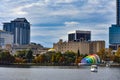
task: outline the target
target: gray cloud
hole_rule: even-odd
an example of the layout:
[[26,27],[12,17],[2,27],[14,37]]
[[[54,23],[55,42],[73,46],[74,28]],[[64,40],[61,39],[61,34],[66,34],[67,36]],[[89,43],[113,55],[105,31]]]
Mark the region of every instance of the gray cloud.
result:
[[[92,32],[92,38],[93,40],[102,38],[108,42],[108,38],[104,36],[108,36],[107,30],[108,32],[108,27],[113,23],[115,23],[115,14],[116,12],[115,0],[16,0],[0,0],[0,3],[3,5],[0,5],[0,23],[1,21],[0,27],[2,30],[2,22],[9,22],[9,21],[14,19],[17,17],[26,17],[28,20],[32,25],[32,41],[36,41],[35,36],[39,36],[39,39],[42,37],[48,37],[49,41],[47,42],[49,43],[50,41],[55,42],[60,38],[64,38],[62,39],[67,40],[67,33],[73,31],[77,29],[86,30],[91,30]],[[45,24],[50,26],[44,26],[40,24]],[[54,26],[50,24],[56,24],[56,26],[52,27]],[[37,25],[38,26],[33,26],[33,25]],[[36,42],[41,41],[39,40]],[[46,34],[49,33],[51,34]]]

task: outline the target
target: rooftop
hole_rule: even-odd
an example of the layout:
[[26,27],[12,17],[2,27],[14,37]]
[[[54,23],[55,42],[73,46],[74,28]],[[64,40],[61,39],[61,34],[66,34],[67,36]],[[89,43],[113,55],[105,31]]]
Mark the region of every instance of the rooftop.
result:
[[21,22],[29,22],[25,19],[27,18],[17,18],[12,21],[15,22],[13,21]]
[[77,30],[67,33],[69,34],[80,33],[91,33],[91,31],[87,31],[81,30]]

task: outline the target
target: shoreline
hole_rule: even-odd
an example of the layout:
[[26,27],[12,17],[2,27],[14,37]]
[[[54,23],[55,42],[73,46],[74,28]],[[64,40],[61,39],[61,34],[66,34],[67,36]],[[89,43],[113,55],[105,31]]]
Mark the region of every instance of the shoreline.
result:
[[[58,66],[63,67],[67,66],[72,67],[72,66],[80,68],[80,67],[89,66],[91,65],[79,65],[81,66],[73,65],[56,65],[50,64],[52,65],[48,64],[43,64],[45,65],[41,64],[29,63],[22,63],[20,64],[0,64],[0,67],[7,67],[20,68],[32,68],[30,67],[37,66],[35,67],[39,66],[37,67],[42,66],[49,66],[47,67],[52,66],[56,66],[54,67]],[[113,63],[112,65],[111,63],[109,67],[120,67],[120,62],[119,64],[117,63]],[[102,67],[106,67],[106,64],[99,64],[98,66]]]
[[[109,67],[120,67],[120,62],[119,64],[117,63],[112,63],[114,64],[110,64]],[[99,64],[99,66],[106,67],[106,64]]]

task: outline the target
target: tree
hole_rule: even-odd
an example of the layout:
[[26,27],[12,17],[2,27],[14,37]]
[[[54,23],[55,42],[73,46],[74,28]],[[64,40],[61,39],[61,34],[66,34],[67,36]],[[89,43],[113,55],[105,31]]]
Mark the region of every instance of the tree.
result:
[[113,61],[112,49],[109,48],[105,55],[106,56],[105,59],[107,61]]
[[115,61],[120,63],[120,48],[118,48],[117,52],[115,54]]
[[53,53],[51,60],[52,64],[56,63],[55,62],[55,58],[56,58],[54,54]]
[[77,57],[79,57],[80,56],[80,52],[78,48]]
[[97,54],[100,58],[100,60],[105,60],[106,54],[106,53],[105,49],[101,49]]
[[59,64],[59,61],[62,55],[61,52],[58,52],[54,55],[56,56],[55,59],[56,57],[55,62]]
[[66,52],[63,54],[65,59],[65,63],[66,65],[70,65],[74,63],[76,58],[76,56],[74,52],[66,51],[68,52]]
[[80,60],[79,56],[80,58],[80,53],[79,48],[78,50],[75,61],[75,62],[77,66],[79,62],[80,64]]
[[120,57],[120,48],[118,48],[117,52],[114,54],[118,57]]
[[25,62],[31,62],[33,58],[33,54],[32,50],[19,50],[19,52],[18,50],[14,56],[18,59],[18,58],[22,58],[18,60],[24,59],[22,60]]
[[28,50],[27,52],[26,50],[25,57],[29,63],[30,62],[31,62],[33,57],[33,53],[32,50]]
[[24,58],[25,58],[26,50],[18,50],[20,51],[16,51],[15,57]]
[[59,59],[59,64],[64,64],[65,58],[64,60],[64,56],[61,56]]
[[35,61],[38,63],[43,63],[44,62],[44,58],[42,54],[38,56],[35,58]]
[[3,64],[9,64],[14,62],[15,58],[11,55],[10,54],[8,51],[4,51],[0,52],[0,63]]

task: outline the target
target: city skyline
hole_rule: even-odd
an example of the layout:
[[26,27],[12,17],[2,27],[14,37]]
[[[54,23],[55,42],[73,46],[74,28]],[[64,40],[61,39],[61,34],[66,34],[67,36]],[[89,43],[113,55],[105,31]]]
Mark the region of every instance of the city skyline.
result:
[[2,5],[0,5],[0,11],[1,9],[0,16],[0,28],[1,30],[3,25],[2,23],[11,21],[12,20],[18,17],[25,17],[31,24],[31,42],[34,42],[39,43],[46,47],[52,47],[52,44],[60,39],[68,40],[67,39],[67,37],[68,33],[77,30],[86,30],[91,31],[91,39],[94,40],[105,40],[108,47],[109,43],[108,41],[109,39],[109,28],[111,25],[116,23],[116,0],[73,0],[30,0],[23,0],[19,1],[11,0],[1,0],[0,3],[2,3]]

